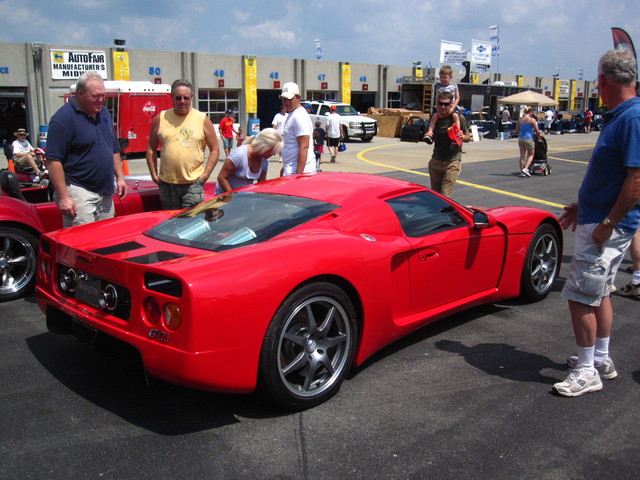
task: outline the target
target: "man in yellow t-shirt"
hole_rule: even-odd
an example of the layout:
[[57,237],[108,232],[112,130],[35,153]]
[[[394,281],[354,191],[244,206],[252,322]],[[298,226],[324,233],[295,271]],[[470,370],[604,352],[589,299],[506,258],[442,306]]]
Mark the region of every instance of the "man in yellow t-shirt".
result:
[[[192,108],[193,86],[186,80],[181,79],[174,81],[171,88],[173,108],[162,112],[153,119],[146,155],[147,164],[153,181],[159,186],[162,209],[178,209],[191,208],[204,200],[204,185],[211,175],[218,161],[219,149],[213,125],[207,115]],[[161,143],[161,161],[159,173],[157,147]],[[209,148],[209,155],[205,165],[204,159],[205,147]]]

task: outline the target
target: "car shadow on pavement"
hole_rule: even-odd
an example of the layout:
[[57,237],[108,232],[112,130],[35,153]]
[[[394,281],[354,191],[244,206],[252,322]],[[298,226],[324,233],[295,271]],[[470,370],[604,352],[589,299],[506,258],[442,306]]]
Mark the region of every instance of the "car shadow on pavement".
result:
[[369,366],[423,341],[437,336],[443,333],[461,326],[467,323],[509,308],[510,307],[502,307],[495,304],[486,304],[451,315],[428,324],[386,346],[366,360],[360,366],[351,369],[347,377],[349,379],[355,378],[358,374]]
[[[564,372],[567,368],[565,364],[557,363],[542,355],[535,354],[520,350],[516,347],[505,343],[484,343],[469,347],[457,341],[442,339],[433,343],[439,350],[462,355],[469,364],[489,374],[521,382],[530,382],[546,384],[552,384],[558,381],[557,377],[546,376],[540,372],[546,369]],[[458,313],[425,326],[379,351],[357,368],[352,368],[347,378],[352,379],[369,366],[416,344],[435,337],[440,337],[470,322],[479,321],[484,317],[495,315],[507,314],[511,308],[523,304],[519,299],[511,299],[498,304],[486,304]],[[556,284],[552,290],[562,289]]]
[[130,347],[111,354],[96,352],[78,342],[74,337],[43,333],[26,339],[29,349],[42,366],[63,385],[76,394],[101,408],[111,412],[130,423],[161,435],[173,436],[208,430],[239,422],[238,416],[257,418],[270,418],[289,414],[270,405],[255,395],[223,394],[191,389],[145,377],[139,353]]
[[548,384],[553,384],[558,381],[556,377],[547,376],[540,372],[546,369],[565,371],[567,365],[554,362],[545,356],[520,350],[514,346],[502,343],[482,343],[472,346],[467,346],[458,341],[444,339],[435,342],[435,346],[441,350],[463,356],[468,364],[488,374],[515,381]]

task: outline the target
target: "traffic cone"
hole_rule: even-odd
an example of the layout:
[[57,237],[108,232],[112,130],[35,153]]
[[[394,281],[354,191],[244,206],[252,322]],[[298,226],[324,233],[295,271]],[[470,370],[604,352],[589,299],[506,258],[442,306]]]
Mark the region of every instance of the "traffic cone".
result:
[[124,176],[125,175],[129,175],[128,161],[127,161],[126,157],[123,157],[121,161],[122,161],[122,167]]
[[15,173],[15,170],[14,161],[11,157],[9,160],[8,158],[8,170]]

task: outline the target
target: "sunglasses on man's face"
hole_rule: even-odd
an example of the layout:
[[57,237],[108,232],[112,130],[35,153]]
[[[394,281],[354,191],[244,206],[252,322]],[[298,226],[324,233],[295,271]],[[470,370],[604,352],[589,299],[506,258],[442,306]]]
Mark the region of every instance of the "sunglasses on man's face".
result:
[[450,106],[451,104],[451,102],[445,103],[447,102],[438,102],[438,106]]
[[190,100],[191,98],[191,96],[176,96],[173,98],[177,101],[183,101]]

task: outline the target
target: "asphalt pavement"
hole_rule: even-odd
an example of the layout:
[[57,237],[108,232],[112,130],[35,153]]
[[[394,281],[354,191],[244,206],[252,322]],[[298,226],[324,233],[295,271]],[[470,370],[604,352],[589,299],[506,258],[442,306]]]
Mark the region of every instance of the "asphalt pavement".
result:
[[[511,301],[479,307],[444,319],[396,342],[350,373],[336,397],[318,407],[297,414],[275,409],[254,395],[226,395],[197,391],[166,384],[147,385],[138,359],[124,355],[110,357],[88,350],[72,338],[48,333],[33,297],[0,304],[0,383],[0,478],[17,479],[359,479],[636,479],[640,461],[640,338],[638,300],[612,296],[616,314],[611,349],[620,376],[606,382],[602,391],[573,399],[553,395],[551,385],[564,377],[564,359],[575,351],[566,302],[559,296],[573,248],[573,234],[565,233],[564,263],[557,285],[545,301],[533,304]],[[510,204],[533,205],[556,213],[576,197],[597,133],[550,136],[551,176],[517,177],[517,141],[486,140],[465,145],[462,175],[453,195],[460,203],[489,206]],[[353,141],[335,164],[323,164],[323,170],[356,171],[393,176],[428,185],[426,166],[431,146],[376,137],[369,145]],[[144,159],[129,160],[130,173],[146,173]],[[280,165],[273,160],[269,177],[276,176]],[[629,275],[620,271],[617,284],[627,283]]]

